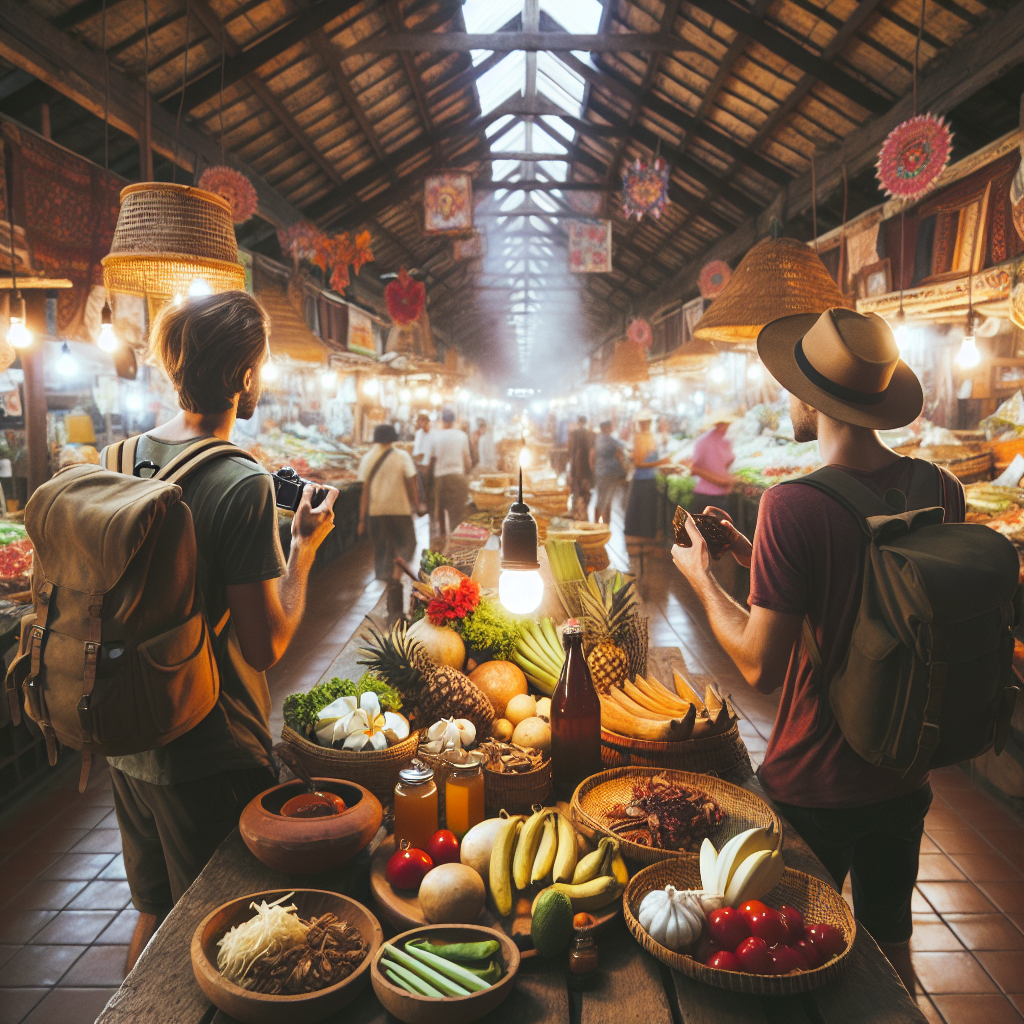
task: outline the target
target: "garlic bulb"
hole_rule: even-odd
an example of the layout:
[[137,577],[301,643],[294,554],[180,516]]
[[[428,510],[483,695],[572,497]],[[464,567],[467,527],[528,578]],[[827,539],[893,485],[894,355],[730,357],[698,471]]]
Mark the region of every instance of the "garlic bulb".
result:
[[440,720],[429,727],[426,733],[426,741],[420,744],[420,749],[429,754],[438,754],[446,750],[457,750],[462,748],[462,734],[457,723],[453,718]]
[[701,901],[702,892],[694,890],[678,890],[669,884],[664,890],[654,890],[646,895],[640,905],[638,916],[640,924],[656,942],[675,952],[682,952],[696,942],[703,930],[705,919]]
[[454,723],[458,730],[460,735],[460,741],[462,749],[467,749],[475,743],[476,737],[476,727],[472,722],[466,719],[457,719]]

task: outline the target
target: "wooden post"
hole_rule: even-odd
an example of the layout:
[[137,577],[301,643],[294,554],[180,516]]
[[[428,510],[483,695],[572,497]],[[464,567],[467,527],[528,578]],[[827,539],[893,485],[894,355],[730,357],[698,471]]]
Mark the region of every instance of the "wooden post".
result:
[[28,461],[28,496],[50,477],[48,454],[47,429],[47,414],[44,375],[44,347],[46,335],[46,292],[40,288],[24,291],[26,307],[26,325],[33,335],[33,341],[30,347],[19,351],[24,375],[24,387],[26,442]]
[[153,167],[151,99],[150,95],[146,93],[143,98],[144,115],[139,137],[140,151],[140,173],[142,181],[153,181],[154,172]]

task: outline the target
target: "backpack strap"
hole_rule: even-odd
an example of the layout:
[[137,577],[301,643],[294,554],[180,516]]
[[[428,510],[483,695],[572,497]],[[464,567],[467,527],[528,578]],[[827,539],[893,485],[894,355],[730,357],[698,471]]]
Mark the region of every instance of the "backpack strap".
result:
[[[231,442],[215,437],[199,439],[176,456],[150,478],[170,483],[178,484],[189,475],[213,459],[229,455],[242,458],[252,462],[257,462],[254,456]],[[111,471],[134,476],[136,451],[142,435],[137,435],[107,447],[104,457],[104,467]]]

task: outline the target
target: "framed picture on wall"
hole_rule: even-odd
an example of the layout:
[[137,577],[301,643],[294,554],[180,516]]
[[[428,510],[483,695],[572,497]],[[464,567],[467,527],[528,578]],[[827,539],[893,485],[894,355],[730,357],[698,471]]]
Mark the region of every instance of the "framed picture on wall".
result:
[[855,278],[856,294],[857,299],[871,298],[886,294],[892,290],[891,279],[890,260],[886,258],[861,268],[857,273]]

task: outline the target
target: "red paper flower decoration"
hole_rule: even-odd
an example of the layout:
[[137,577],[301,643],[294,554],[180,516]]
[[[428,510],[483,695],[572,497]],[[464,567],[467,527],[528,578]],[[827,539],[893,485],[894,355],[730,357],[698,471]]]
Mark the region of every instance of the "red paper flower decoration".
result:
[[354,250],[353,257],[351,261],[355,274],[358,275],[362,266],[366,263],[375,261],[375,257],[370,247],[371,236],[368,230],[356,236],[354,243]]
[[631,164],[627,164],[623,170],[622,176],[624,199],[624,212],[627,219],[635,215],[639,221],[645,214],[649,214],[658,219],[668,200],[669,174],[669,166],[660,157],[656,157],[651,165],[638,158]]
[[647,320],[643,318],[637,318],[631,321],[627,330],[627,338],[632,342],[644,348],[649,348],[652,343],[653,338],[653,334],[651,326]]
[[943,118],[924,113],[901,123],[888,134],[880,150],[876,166],[876,176],[886,193],[893,198],[915,199],[923,195],[935,184],[948,163],[951,154],[952,134]]
[[391,281],[385,288],[385,299],[389,315],[397,326],[406,326],[418,320],[425,304],[426,294],[424,284],[409,277],[404,267],[399,270],[399,278]]
[[698,284],[701,296],[706,299],[712,299],[720,293],[731,278],[732,271],[728,264],[720,260],[710,262],[703,267],[700,274]]
[[234,223],[240,224],[246,221],[256,212],[258,205],[258,197],[255,188],[246,176],[238,171],[227,166],[220,165],[207,168],[199,178],[198,187],[221,196],[230,203]]
[[296,262],[302,261],[313,263],[325,270],[327,263],[326,243],[327,239],[311,222],[303,222],[284,229],[278,229],[278,237],[282,250],[289,253]]
[[446,586],[428,603],[427,616],[433,625],[442,626],[455,619],[462,619],[476,608],[480,600],[480,585],[469,577],[464,577],[457,586]]

